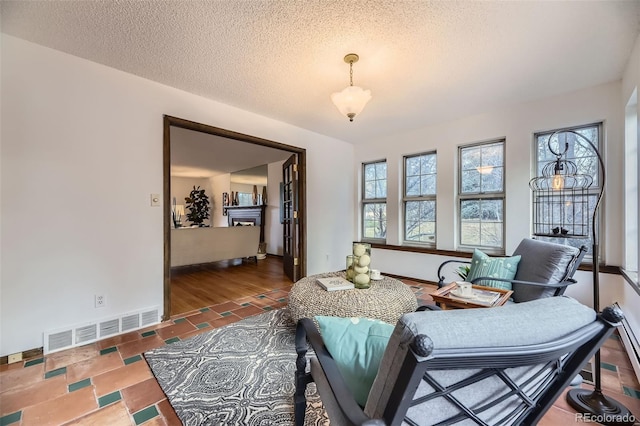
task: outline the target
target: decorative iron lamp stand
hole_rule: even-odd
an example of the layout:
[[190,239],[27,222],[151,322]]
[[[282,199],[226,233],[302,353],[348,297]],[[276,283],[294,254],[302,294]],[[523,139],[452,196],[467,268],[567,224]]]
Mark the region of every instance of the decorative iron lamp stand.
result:
[[[599,264],[598,235],[596,227],[597,213],[604,191],[605,179],[605,166],[599,151],[591,141],[581,134],[571,130],[556,131],[549,136],[548,148],[557,158],[543,167],[541,176],[534,178],[528,183],[534,194],[534,235],[547,237],[582,238],[589,236],[588,228],[590,188],[594,181],[593,176],[579,173],[577,165],[573,162],[563,158],[569,149],[566,133],[577,137],[576,141],[584,141],[594,152],[597,157],[601,173],[600,189],[595,204],[591,222],[592,235],[593,284],[594,309],[599,313]],[[581,413],[592,415],[595,421],[607,425],[633,425],[633,417],[628,409],[619,402],[604,395],[601,389],[601,367],[600,350],[595,353],[594,378],[594,390],[577,388],[569,391],[566,398],[569,405]],[[557,153],[552,146],[552,140],[555,135],[559,141]],[[563,151],[560,142],[560,136],[565,133]]]

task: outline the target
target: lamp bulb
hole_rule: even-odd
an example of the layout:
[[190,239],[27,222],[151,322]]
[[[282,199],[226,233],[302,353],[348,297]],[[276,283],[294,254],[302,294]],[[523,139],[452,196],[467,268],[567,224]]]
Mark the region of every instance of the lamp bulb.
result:
[[564,178],[563,176],[559,174],[555,174],[553,177],[552,182],[552,189],[556,190],[560,190],[564,188]]

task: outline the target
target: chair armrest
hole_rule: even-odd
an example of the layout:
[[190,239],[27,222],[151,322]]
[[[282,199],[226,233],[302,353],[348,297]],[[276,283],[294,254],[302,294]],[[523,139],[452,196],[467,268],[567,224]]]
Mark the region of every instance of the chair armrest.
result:
[[510,279],[512,280],[507,279],[492,277],[479,277],[472,280],[472,284],[479,284],[480,281],[488,280],[493,281],[505,282],[513,284],[519,284],[536,286],[540,287],[555,288],[560,288],[565,287],[569,285],[577,283],[577,281],[573,279],[567,279],[563,281],[556,283],[544,283],[525,281]]
[[416,312],[429,311],[438,311],[442,310],[439,306],[433,305],[421,305],[423,306],[419,306],[416,310]]
[[471,264],[471,262],[470,261],[458,260],[449,260],[440,264],[440,265],[437,272],[438,280],[438,287],[442,287],[444,284],[445,277],[446,276],[442,275],[442,270],[445,265],[452,263],[467,264]]
[[303,347],[304,338],[308,340],[322,369],[326,379],[330,386],[336,401],[345,418],[353,425],[368,426],[384,426],[385,422],[378,419],[371,419],[365,415],[363,409],[359,406],[346,384],[333,358],[324,345],[322,338],[314,322],[308,318],[303,318],[298,321],[296,332],[296,349],[298,353],[298,362],[301,356],[305,357],[306,351]]

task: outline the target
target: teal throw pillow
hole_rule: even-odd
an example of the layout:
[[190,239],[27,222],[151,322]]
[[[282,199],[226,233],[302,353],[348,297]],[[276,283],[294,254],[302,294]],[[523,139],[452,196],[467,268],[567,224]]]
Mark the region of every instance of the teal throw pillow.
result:
[[[475,248],[472,258],[469,272],[465,280],[470,282],[474,279],[480,277],[491,277],[507,279],[511,280],[515,277],[521,256],[519,255],[511,257],[491,257],[479,250]],[[512,289],[511,282],[492,281],[484,280],[476,284],[480,285],[508,290]]]
[[347,386],[360,406],[364,407],[370,390],[378,371],[379,365],[394,327],[382,321],[364,318],[348,318],[321,316],[316,317],[325,346],[335,361],[340,372],[344,379]]

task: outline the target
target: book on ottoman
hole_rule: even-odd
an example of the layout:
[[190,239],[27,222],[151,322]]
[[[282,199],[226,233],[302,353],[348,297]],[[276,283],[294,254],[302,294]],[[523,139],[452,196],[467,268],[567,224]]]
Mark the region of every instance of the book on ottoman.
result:
[[339,277],[328,277],[324,278],[319,278],[315,281],[324,289],[328,291],[346,290],[354,288],[354,284],[347,280],[343,278]]

